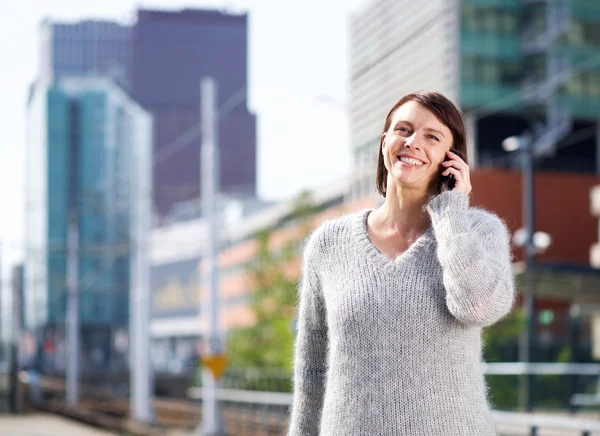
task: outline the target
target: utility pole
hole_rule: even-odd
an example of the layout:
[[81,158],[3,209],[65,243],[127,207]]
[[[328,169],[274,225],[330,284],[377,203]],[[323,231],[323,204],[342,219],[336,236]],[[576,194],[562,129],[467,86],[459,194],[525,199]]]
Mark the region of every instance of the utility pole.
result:
[[74,406],[77,404],[79,395],[78,389],[79,377],[79,336],[78,287],[78,224],[76,214],[72,208],[69,214],[68,228],[67,233],[67,317],[66,334],[68,347],[67,358],[67,381],[66,385],[67,405]]
[[[545,122],[536,123],[530,135],[525,136],[521,149],[523,172],[523,214],[526,236],[524,248],[527,281],[523,307],[526,311],[526,325],[519,351],[523,362],[532,362],[535,358],[536,318],[535,293],[537,276],[534,270],[536,248],[534,243],[535,221],[534,168],[536,157],[548,156],[554,153],[557,142],[571,131],[571,115],[568,107],[564,107],[557,98],[561,86],[570,76],[569,59],[555,49],[557,39],[568,30],[571,17],[571,2],[549,1],[543,4],[545,23],[544,30],[540,32],[530,25],[522,34],[521,49],[523,56],[543,60],[545,64],[545,77],[540,81],[538,77],[526,75],[522,95],[524,105],[537,109],[542,108],[545,116]],[[523,373],[520,397],[521,406],[528,411],[532,411],[534,404],[534,390],[535,375]]]
[[11,365],[10,374],[11,380],[10,384],[11,388],[11,392],[10,396],[11,400],[11,408],[12,413],[22,413],[22,393],[19,381],[19,356],[22,332],[21,326],[22,322],[21,316],[22,310],[22,298],[23,280],[22,267],[16,266],[12,268],[12,280],[11,284],[12,296],[12,315],[11,319],[12,323],[11,330]]
[[131,236],[129,243],[130,269],[130,299],[129,342],[130,359],[129,360],[131,401],[132,418],[139,422],[150,423],[155,419],[152,407],[153,390],[150,342],[149,251],[148,236],[151,230],[150,218],[151,186],[151,155],[149,151],[141,148],[131,149],[133,169],[132,173],[130,202],[132,210],[132,221],[130,225]]
[[[201,191],[203,206],[203,214],[207,224],[207,250],[202,262],[208,266],[208,277],[206,282],[210,295],[208,345],[208,357],[219,355],[222,351],[222,346],[218,329],[218,306],[217,235],[217,224],[216,197],[218,190],[219,171],[218,138],[217,93],[215,81],[210,77],[204,77],[201,82],[201,128],[202,134],[201,157]],[[203,408],[201,430],[203,436],[211,436],[224,435],[224,427],[217,398],[217,391],[218,383],[214,373],[204,368],[203,373]]]

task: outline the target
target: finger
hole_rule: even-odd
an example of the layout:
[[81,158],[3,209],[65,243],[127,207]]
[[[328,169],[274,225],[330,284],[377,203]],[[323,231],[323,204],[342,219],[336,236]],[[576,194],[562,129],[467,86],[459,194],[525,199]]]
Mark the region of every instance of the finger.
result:
[[455,162],[450,162],[450,164],[449,165],[445,165],[447,170],[448,169],[452,169],[458,171],[460,171],[463,178],[468,178],[469,176],[469,170],[460,164]]
[[463,177],[463,175],[460,171],[452,167],[445,170],[442,175],[446,176],[450,174],[454,175],[455,181],[455,188],[452,190],[456,190],[458,189],[466,193],[470,193],[472,188],[468,178]]
[[468,169],[464,166],[466,165],[453,160],[451,161],[446,161],[442,163],[444,167],[450,168],[454,168],[458,170],[463,170]]
[[447,156],[465,165],[467,165],[461,157],[457,154],[451,151],[447,151]]
[[458,176],[463,179],[462,174],[458,169],[451,167],[449,168],[448,168],[441,174],[444,176],[446,176],[450,174],[453,174],[455,177]]
[[[467,178],[469,177],[470,169],[468,165],[463,160],[458,157],[458,159],[454,159],[442,162],[443,166],[448,167],[453,167],[463,171],[463,175]],[[452,154],[456,156],[453,152]],[[447,152],[450,153],[452,152]]]

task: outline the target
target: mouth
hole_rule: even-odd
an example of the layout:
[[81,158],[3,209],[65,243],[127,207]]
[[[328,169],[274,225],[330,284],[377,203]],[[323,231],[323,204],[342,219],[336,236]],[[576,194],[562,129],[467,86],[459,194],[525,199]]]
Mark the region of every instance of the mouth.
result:
[[403,155],[398,155],[397,157],[398,161],[399,161],[404,164],[413,167],[419,167],[425,164],[424,163],[424,162],[415,158],[409,156]]

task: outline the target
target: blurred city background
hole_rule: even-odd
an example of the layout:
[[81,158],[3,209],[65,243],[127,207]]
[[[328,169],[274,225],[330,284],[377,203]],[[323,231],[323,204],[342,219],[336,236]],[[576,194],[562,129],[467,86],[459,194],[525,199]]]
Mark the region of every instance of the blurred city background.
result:
[[[0,181],[3,209],[0,219],[0,407],[0,433],[18,434],[202,434],[284,434],[290,401],[297,282],[305,237],[324,220],[382,203],[375,189],[375,169],[385,114],[402,95],[417,90],[437,90],[461,106],[468,126],[473,205],[493,211],[505,220],[513,236],[514,268],[520,295],[510,316],[484,331],[485,374],[500,434],[600,435],[600,8],[599,0],[341,0],[289,2],[270,0],[222,1],[105,1],[96,3],[22,0],[0,17],[1,96]],[[105,429],[107,433],[61,426],[60,415]]]

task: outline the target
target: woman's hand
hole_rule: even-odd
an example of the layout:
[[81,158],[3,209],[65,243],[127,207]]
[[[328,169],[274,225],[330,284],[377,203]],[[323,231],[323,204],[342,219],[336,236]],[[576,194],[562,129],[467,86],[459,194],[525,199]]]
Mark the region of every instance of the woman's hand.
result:
[[468,195],[471,192],[472,188],[470,181],[470,172],[468,164],[464,162],[462,158],[456,154],[450,151],[446,153],[449,160],[442,162],[442,165],[447,168],[442,173],[443,177],[452,174],[455,179],[455,184],[453,191],[463,192]]

